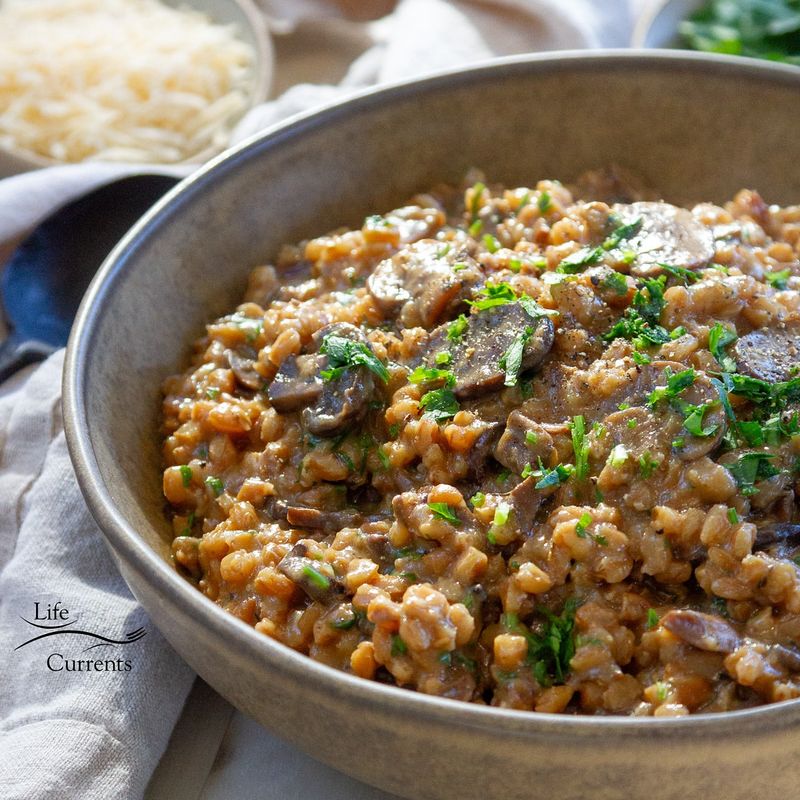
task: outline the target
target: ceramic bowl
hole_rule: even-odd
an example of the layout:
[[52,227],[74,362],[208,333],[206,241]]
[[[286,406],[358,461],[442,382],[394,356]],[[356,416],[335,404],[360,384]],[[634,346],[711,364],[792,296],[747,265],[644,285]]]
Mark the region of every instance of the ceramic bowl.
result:
[[800,200],[800,137],[796,136],[800,98],[800,71],[769,64],[672,52],[641,54],[629,52],[515,58],[382,89],[290,121],[216,159],[173,190],[133,229],[107,260],[85,298],[72,334],[65,371],[65,421],[70,450],[82,490],[131,589],[170,643],[207,682],[245,713],[321,761],[383,789],[416,800],[516,800],[553,797],[562,800],[676,800],[699,795],[708,800],[752,800],[753,796],[797,797],[800,700],[721,715],[666,719],[563,716],[522,712],[465,704],[365,681],[321,665],[267,638],[213,604],[175,572],[169,561],[169,527],[163,515],[159,446],[160,383],[167,374],[183,369],[205,322],[236,306],[251,267],[274,257],[280,246],[345,224],[358,225],[366,214],[390,208],[438,181],[459,181],[471,165],[485,170],[489,180],[528,185],[542,177],[569,179],[585,169],[615,162],[636,172],[672,201],[723,200],[743,186],[758,188],[768,201],[786,204]]
[[[253,48],[255,55],[252,86],[249,93],[247,110],[267,99],[272,81],[274,62],[273,47],[264,16],[250,0],[185,0],[163,0],[167,6],[186,6],[203,13],[216,24],[234,25],[238,36]],[[0,146],[0,178],[36,169],[65,163],[20,148]],[[219,147],[209,147],[176,164],[184,165],[201,164],[223,149]]]
[[636,48],[680,48],[685,47],[679,33],[680,23],[685,20],[707,3],[709,0],[652,0],[639,16],[632,34],[631,45]]

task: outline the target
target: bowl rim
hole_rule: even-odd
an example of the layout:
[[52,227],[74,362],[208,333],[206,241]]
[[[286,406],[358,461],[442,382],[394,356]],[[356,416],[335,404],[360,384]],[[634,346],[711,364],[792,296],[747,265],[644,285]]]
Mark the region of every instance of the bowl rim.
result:
[[[254,48],[254,74],[251,88],[248,93],[246,106],[230,125],[231,133],[237,124],[254,108],[267,100],[274,80],[275,66],[274,46],[266,19],[256,7],[254,0],[224,0],[233,6],[237,7],[244,23],[252,33]],[[128,165],[133,169],[135,162],[98,160],[64,161],[44,156],[11,143],[0,146],[0,153],[16,171],[10,175],[38,169],[87,163]],[[168,162],[153,162],[142,166],[156,168],[164,168],[201,165],[221,152],[221,147],[211,144],[194,154],[178,161]],[[192,10],[191,1],[175,6],[186,5]]]
[[315,689],[405,717],[413,716],[444,724],[483,729],[490,727],[498,734],[510,735],[590,737],[598,743],[608,734],[666,740],[684,739],[690,733],[699,738],[707,732],[752,736],[780,729],[800,719],[800,698],[746,709],[671,718],[567,715],[500,708],[451,700],[366,680],[322,664],[262,634],[209,600],[145,543],[115,505],[107,489],[92,449],[91,426],[86,413],[84,363],[87,359],[105,303],[141,243],[170,218],[171,212],[238,165],[280,146],[281,142],[348,116],[416,93],[456,87],[514,75],[597,69],[696,69],[743,79],[766,79],[800,89],[800,69],[741,57],[679,51],[598,50],[594,51],[559,51],[494,59],[361,91],[341,100],[298,114],[249,137],[219,155],[169,190],[129,231],[106,258],[83,299],[69,338],[62,381],[65,434],[72,463],[84,498],[105,539],[125,565],[157,593],[196,618],[201,618],[210,634],[253,661],[259,660],[285,676],[297,680],[313,680]]

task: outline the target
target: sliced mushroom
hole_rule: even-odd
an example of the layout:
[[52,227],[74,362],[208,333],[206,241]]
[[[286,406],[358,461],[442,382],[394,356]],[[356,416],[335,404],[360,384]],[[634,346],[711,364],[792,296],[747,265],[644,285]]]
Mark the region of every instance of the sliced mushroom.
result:
[[793,378],[800,367],[800,326],[780,328],[764,328],[754,331],[739,338],[732,348],[739,372],[770,383],[785,381]]
[[225,352],[225,356],[236,379],[241,385],[248,389],[255,391],[261,389],[265,382],[263,377],[254,369],[255,362],[254,358],[249,358],[241,355],[236,351],[228,348]]
[[344,592],[340,583],[334,578],[328,576],[319,569],[320,562],[307,556],[308,550],[307,546],[300,541],[278,564],[277,569],[296,584],[313,600],[327,604],[332,602]]
[[776,655],[780,664],[792,672],[800,672],[800,652],[797,648],[776,644],[771,647],[770,651]]
[[537,465],[540,458],[545,465],[549,466],[554,448],[553,438],[544,426],[527,417],[521,410],[514,410],[508,416],[505,429],[493,452],[496,460],[516,474],[521,474],[528,464]]
[[514,520],[520,531],[527,533],[533,528],[537,514],[543,500],[550,492],[536,488],[537,479],[531,476],[521,482],[505,496],[514,509]]
[[625,225],[641,219],[642,223],[639,232],[625,243],[625,247],[636,253],[637,257],[631,267],[631,273],[638,276],[648,276],[660,274],[663,270],[661,264],[697,270],[709,263],[716,253],[712,231],[701,223],[690,211],[662,202],[635,202],[637,203],[616,205],[612,208]]
[[472,480],[481,481],[486,473],[489,461],[502,432],[502,425],[498,422],[484,422],[482,431],[476,438],[467,454],[468,475]]
[[539,366],[551,349],[554,339],[554,329],[552,321],[547,317],[532,318],[518,303],[510,303],[470,314],[467,327],[459,341],[454,343],[448,339],[449,324],[441,326],[432,332],[429,345],[432,352],[449,349],[452,357],[450,368],[456,376],[454,392],[459,399],[469,399],[499,390],[503,387],[506,374],[499,362],[517,338],[529,327],[534,331],[524,346],[520,375]]
[[320,509],[288,505],[286,509],[286,519],[290,526],[320,530],[326,532],[337,532],[344,528],[358,526],[362,520],[361,514],[354,510],[325,511]]
[[[286,358],[268,390],[268,397],[274,408],[281,413],[285,413],[302,409],[302,423],[307,430],[314,435],[327,437],[336,435],[362,418],[366,411],[375,389],[375,384],[372,374],[364,368],[352,368],[344,370],[339,376],[327,381],[320,378],[320,372],[328,368],[329,363],[327,355],[315,353]],[[316,347],[321,347],[327,336],[334,335],[360,342],[369,348],[366,337],[358,328],[347,323],[337,323],[325,327],[314,333],[313,342]]]
[[755,549],[763,549],[770,546],[778,544],[786,544],[795,545],[800,544],[800,524],[796,523],[772,523],[759,526],[755,537],[754,546]]
[[607,331],[613,324],[615,316],[608,304],[588,286],[573,280],[564,280],[550,285],[550,293],[560,313],[564,326],[568,328],[581,327],[592,332],[599,333]]
[[275,377],[269,386],[267,396],[274,409],[280,413],[288,413],[305,408],[317,402],[323,391],[323,383],[319,375],[320,371],[327,363],[327,358],[317,354],[308,354],[295,357],[288,357],[282,363]]
[[462,309],[472,287],[483,281],[483,274],[478,264],[466,251],[436,240],[426,239],[410,245],[391,257],[379,263],[367,281],[367,288],[384,314],[389,317],[399,314],[404,327],[420,326],[429,328],[445,319],[452,317]]
[[703,613],[688,609],[679,609],[667,612],[661,620],[661,624],[668,630],[688,644],[701,650],[720,653],[731,653],[741,644],[741,638],[733,627],[718,616]]

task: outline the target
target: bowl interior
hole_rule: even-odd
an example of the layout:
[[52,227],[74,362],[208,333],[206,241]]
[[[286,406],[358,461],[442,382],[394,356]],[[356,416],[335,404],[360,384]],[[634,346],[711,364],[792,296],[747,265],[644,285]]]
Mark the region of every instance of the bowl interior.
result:
[[800,79],[793,71],[734,64],[711,58],[630,57],[544,59],[464,73],[374,94],[295,123],[242,149],[183,185],[111,258],[94,289],[92,303],[72,344],[80,373],[80,427],[88,434],[96,463],[92,468],[121,514],[150,546],[166,557],[164,505],[160,487],[159,421],[160,385],[165,376],[186,366],[192,340],[202,334],[204,324],[238,304],[250,269],[273,258],[281,244],[320,234],[340,224],[358,224],[366,214],[390,208],[439,181],[458,182],[471,165],[485,170],[488,180],[528,186],[543,177],[572,178],[585,169],[616,163],[637,173],[675,202],[723,201],[741,187],[758,188],[768,202],[787,204],[800,199],[800,143],[790,109],[797,107]]

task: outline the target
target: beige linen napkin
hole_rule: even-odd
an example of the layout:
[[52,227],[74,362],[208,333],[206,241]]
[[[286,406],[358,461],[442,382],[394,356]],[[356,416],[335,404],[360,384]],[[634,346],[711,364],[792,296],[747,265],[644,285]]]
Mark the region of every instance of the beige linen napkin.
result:
[[[155,630],[122,581],[83,502],[67,455],[61,421],[60,384],[63,355],[60,351],[28,376],[0,389],[0,777],[0,799],[9,800],[140,798],[167,742],[193,679],[192,673]],[[448,3],[443,0],[381,0],[377,7],[393,7],[392,15],[375,21],[353,20],[346,12],[366,8],[349,0],[266,0],[261,4],[278,32],[277,85],[292,87],[277,99],[251,111],[236,130],[235,141],[289,116],[341,97],[356,89],[508,53],[540,49],[623,44],[628,30],[627,0],[478,0]],[[25,232],[57,206],[113,178],[147,169],[142,166],[88,164],[49,169],[0,181],[0,262]],[[119,670],[66,671],[67,659],[123,663]],[[82,634],[55,633],[55,624]],[[276,796],[264,785],[263,796]]]

